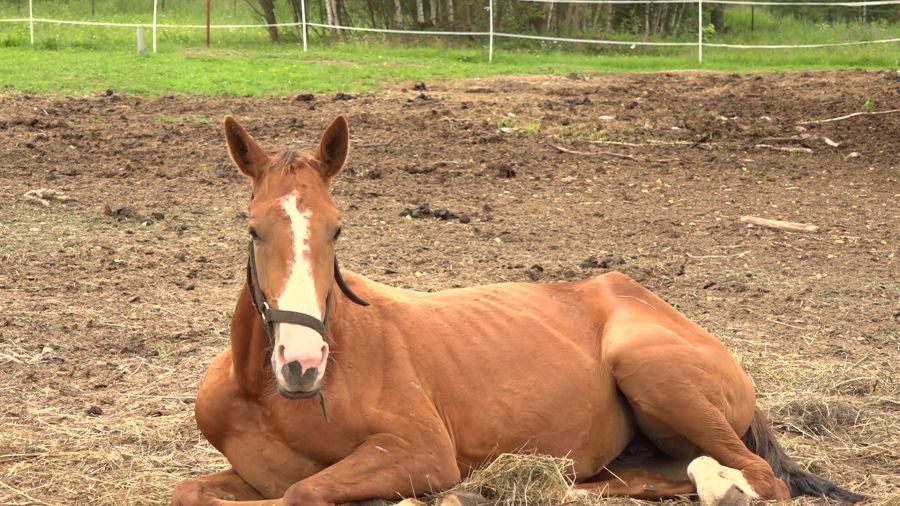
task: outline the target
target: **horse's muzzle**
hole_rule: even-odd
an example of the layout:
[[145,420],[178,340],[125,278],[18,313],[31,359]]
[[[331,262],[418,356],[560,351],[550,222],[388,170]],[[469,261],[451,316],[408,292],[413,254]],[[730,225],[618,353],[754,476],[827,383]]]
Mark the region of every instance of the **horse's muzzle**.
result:
[[292,394],[298,394],[302,395],[307,393],[311,395],[316,393],[316,386],[318,375],[318,369],[314,367],[309,368],[303,371],[299,361],[293,361],[282,366],[281,371],[282,380],[284,381],[283,388]]

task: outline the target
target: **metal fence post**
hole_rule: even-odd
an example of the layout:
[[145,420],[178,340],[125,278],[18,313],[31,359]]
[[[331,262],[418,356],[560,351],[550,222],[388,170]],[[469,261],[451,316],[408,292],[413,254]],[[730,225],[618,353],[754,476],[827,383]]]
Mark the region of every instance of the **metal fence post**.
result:
[[703,9],[702,11],[703,0],[698,0],[698,62],[702,64],[703,58]]
[[32,46],[34,43],[34,28],[33,5],[33,0],[29,0],[29,14],[30,36],[30,40]]
[[489,63],[492,62],[493,52],[494,36],[493,13],[493,0],[488,0],[489,4],[488,8],[489,16]]
[[307,42],[307,25],[305,4],[305,0],[300,0],[301,12],[301,26],[302,30],[303,50],[306,53],[308,49]]
[[157,53],[157,26],[158,0],[154,0],[153,5],[153,10],[152,33],[152,49],[153,53]]

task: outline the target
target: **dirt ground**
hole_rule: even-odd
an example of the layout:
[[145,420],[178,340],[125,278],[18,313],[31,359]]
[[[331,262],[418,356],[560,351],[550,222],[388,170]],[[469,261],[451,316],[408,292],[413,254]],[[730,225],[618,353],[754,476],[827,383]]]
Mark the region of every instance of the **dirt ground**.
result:
[[[619,269],[639,280],[724,341],[752,377],[783,445],[804,466],[854,490],[900,501],[900,258],[900,114],[858,116],[833,122],[800,124],[866,110],[868,100],[876,111],[900,108],[900,73],[851,71],[772,74],[676,73],[519,77],[428,83],[420,92],[409,82],[367,95],[253,98],[133,97],[114,93],[77,99],[0,93],[0,504],[162,504],[176,481],[227,467],[223,458],[202,439],[194,423],[192,401],[207,364],[228,345],[227,324],[244,275],[248,186],[227,159],[220,120],[226,113],[236,114],[259,140],[270,146],[312,148],[325,125],[338,114],[348,115],[355,149],[334,191],[343,212],[344,231],[338,251],[344,267],[393,285],[428,290],[505,281],[555,282]],[[793,233],[747,225],[742,214],[814,224],[819,233]],[[401,212],[427,202],[433,212],[444,208],[469,220],[403,217]]]

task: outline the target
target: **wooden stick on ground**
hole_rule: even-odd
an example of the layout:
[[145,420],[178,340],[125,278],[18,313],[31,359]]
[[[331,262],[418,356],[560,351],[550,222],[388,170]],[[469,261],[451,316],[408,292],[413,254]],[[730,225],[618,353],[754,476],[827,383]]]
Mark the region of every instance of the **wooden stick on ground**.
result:
[[802,147],[787,147],[775,146],[767,144],[756,144],[753,148],[762,149],[768,149],[780,151],[791,152],[796,152],[811,153],[814,151],[810,148]]
[[646,162],[661,163],[678,161],[678,158],[662,159],[653,159],[637,157],[627,154],[603,151],[591,152],[585,152],[568,149],[548,142],[547,144],[560,152],[570,154],[592,156],[608,156],[626,159],[641,162]]
[[740,221],[768,228],[796,232],[801,232],[814,233],[819,231],[819,226],[808,224],[767,219],[753,216],[740,216]]
[[865,112],[859,112],[853,113],[838,117],[820,120],[814,120],[799,122],[798,124],[802,125],[807,124],[816,124],[832,122],[838,121],[858,116],[871,115],[880,115],[887,114],[896,113],[900,112],[900,109],[894,109],[890,110],[883,111]]

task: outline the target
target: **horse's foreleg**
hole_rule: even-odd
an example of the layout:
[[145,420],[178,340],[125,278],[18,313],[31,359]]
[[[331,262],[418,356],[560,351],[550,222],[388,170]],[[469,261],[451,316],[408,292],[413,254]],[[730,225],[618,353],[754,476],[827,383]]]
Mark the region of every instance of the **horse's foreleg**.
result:
[[399,500],[405,497],[434,493],[447,489],[459,480],[460,474],[449,439],[439,440],[428,438],[401,437],[390,434],[379,434],[371,437],[347,457],[322,471],[291,486],[284,495],[283,506],[328,506],[380,498]]
[[[182,481],[174,489],[170,504],[172,506],[221,506],[229,501],[252,501],[263,499],[262,495],[245,482],[234,470],[230,470],[196,478]],[[278,502],[260,502],[260,506],[278,504]]]

